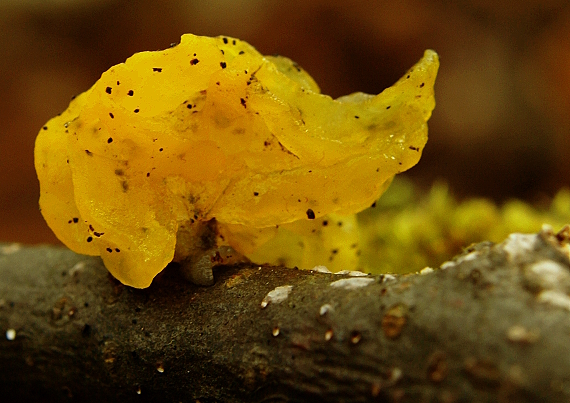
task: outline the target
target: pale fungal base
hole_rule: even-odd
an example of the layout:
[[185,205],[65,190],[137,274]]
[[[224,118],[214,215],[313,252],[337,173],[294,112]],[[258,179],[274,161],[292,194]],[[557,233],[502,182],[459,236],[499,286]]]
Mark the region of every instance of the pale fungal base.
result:
[[250,262],[247,258],[237,252],[232,248],[228,246],[221,246],[208,250],[198,257],[190,256],[181,263],[181,272],[185,278],[194,284],[204,286],[210,286],[214,284],[213,268],[219,266]]
[[375,282],[375,279],[371,277],[370,278],[360,277],[354,277],[352,278],[347,278],[335,281],[330,284],[331,287],[344,289],[349,290],[359,289],[360,288],[365,287]]

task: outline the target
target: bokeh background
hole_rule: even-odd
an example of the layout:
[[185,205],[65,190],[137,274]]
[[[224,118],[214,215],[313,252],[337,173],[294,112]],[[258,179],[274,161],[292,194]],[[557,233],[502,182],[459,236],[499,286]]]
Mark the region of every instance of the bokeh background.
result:
[[234,36],[250,42],[263,54],[283,54],[298,62],[317,80],[323,92],[335,97],[357,91],[376,93],[391,85],[431,47],[440,54],[441,67],[436,86],[437,106],[430,124],[430,138],[422,159],[407,175],[426,189],[438,178],[444,178],[458,197],[485,196],[500,202],[516,196],[533,202],[551,198],[558,188],[569,185],[570,159],[570,3],[566,0],[409,0],[378,1],[300,0],[159,0],[0,0],[0,240],[32,243],[57,241],[38,212],[39,187],[33,165],[33,147],[37,132],[48,119],[64,110],[72,96],[89,88],[104,71],[138,51],[164,49],[185,33]]

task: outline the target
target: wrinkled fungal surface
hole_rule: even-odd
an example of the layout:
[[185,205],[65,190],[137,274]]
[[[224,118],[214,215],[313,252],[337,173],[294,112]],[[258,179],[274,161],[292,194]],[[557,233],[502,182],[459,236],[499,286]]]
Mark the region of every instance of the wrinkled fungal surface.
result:
[[227,246],[259,263],[283,263],[308,268],[321,263],[334,270],[358,268],[358,231],[353,214],[370,206],[386,189],[394,175],[416,165],[427,140],[427,123],[434,106],[433,88],[439,57],[428,49],[421,60],[394,85],[376,96],[356,93],[336,99],[320,94],[317,84],[299,65],[284,57],[261,56],[250,44],[228,37],[201,37],[187,34],[178,45],[162,51],[140,52],[105,72],[92,88],[76,97],[62,114],[50,120],[40,131],[36,141],[35,164],[41,187],[40,208],[49,226],[66,246],[79,253],[101,256],[108,270],[124,284],[143,289],[171,261],[182,261],[217,246]]

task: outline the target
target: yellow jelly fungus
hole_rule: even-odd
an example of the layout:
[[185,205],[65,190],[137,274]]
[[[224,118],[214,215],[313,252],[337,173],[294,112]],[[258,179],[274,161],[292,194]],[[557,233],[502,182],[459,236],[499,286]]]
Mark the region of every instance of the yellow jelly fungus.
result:
[[[353,214],[370,206],[388,186],[394,175],[416,165],[427,140],[427,122],[435,105],[433,87],[439,63],[436,52],[430,51],[397,83],[376,96],[356,93],[336,99],[320,94],[318,86],[304,70],[287,58],[262,56],[250,44],[228,37],[203,37],[183,34],[180,44],[161,51],[138,53],[105,72],[92,88],[76,97],[62,114],[50,120],[38,134],[35,150],[35,165],[41,188],[40,205],[44,218],[61,241],[77,253],[100,255],[109,271],[124,284],[140,288],[148,287],[155,276],[171,261],[183,261],[209,248],[227,246],[259,263],[284,263],[308,268],[321,263],[334,270],[355,269],[358,264],[358,231]],[[216,264],[215,253],[209,261]]]

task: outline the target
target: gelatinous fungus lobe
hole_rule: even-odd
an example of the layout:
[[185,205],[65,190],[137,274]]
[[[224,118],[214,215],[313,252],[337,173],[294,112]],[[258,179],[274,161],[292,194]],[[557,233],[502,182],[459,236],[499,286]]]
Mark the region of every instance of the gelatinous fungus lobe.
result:
[[[106,71],[91,88],[73,100],[66,111],[51,120],[41,129],[36,141],[35,164],[41,189],[40,204],[43,216],[59,239],[77,253],[101,256],[110,272],[124,284],[145,288],[171,260],[183,260],[207,247],[225,245],[250,258],[270,263],[292,262],[306,268],[319,263],[339,269],[355,269],[358,259],[358,230],[353,215],[371,205],[387,187],[394,175],[416,165],[427,140],[427,122],[434,107],[433,86],[438,67],[438,56],[431,50],[393,86],[375,96],[357,93],[336,99],[320,94],[318,86],[304,70],[287,58],[262,56],[249,44],[229,37],[202,37],[184,34],[179,45],[160,51],[138,53]],[[214,242],[204,242],[206,230],[214,229]]]

